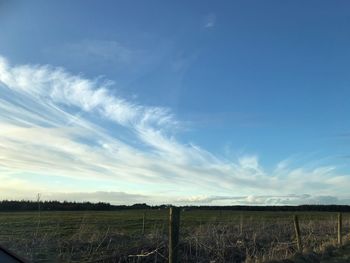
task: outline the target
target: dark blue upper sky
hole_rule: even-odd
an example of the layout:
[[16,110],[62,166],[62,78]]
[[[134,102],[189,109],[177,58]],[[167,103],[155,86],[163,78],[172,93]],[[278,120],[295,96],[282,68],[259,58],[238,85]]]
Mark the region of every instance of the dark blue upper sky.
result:
[[294,156],[321,159],[328,164],[336,164],[345,171],[350,152],[349,142],[350,84],[350,1],[269,1],[60,1],[0,1],[0,53],[14,64],[47,64],[64,68],[71,73],[91,79],[100,78],[114,81],[111,90],[120,97],[145,105],[168,108],[182,124],[183,130],[175,136],[182,143],[194,143],[216,155],[229,159],[244,154],[257,155],[265,166],[271,167],[279,161]]
[[[2,1],[0,24],[1,35],[0,52],[16,63],[35,63],[62,66],[75,73],[82,73],[90,77],[102,75],[116,82],[123,96],[135,95],[145,104],[169,107],[183,120],[191,123],[191,131],[183,136],[188,136],[190,140],[219,152],[228,143],[235,149],[257,152],[267,160],[296,153],[320,151],[329,155],[345,154],[349,149],[338,140],[337,136],[350,130],[348,119],[350,108],[349,102],[350,29],[349,1],[177,1],[173,2],[155,1],[32,1]],[[79,44],[105,41],[106,56],[101,57],[83,50],[79,55]],[[128,61],[117,57],[109,43],[118,43],[121,49],[136,51]]]

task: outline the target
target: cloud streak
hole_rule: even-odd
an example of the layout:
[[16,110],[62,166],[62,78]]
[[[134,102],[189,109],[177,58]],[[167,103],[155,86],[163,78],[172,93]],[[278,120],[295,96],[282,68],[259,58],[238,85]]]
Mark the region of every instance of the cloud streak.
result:
[[254,195],[244,196],[194,196],[187,198],[183,199],[179,199],[176,201],[180,204],[191,204],[196,205],[207,204],[226,205],[224,204],[239,205],[297,205],[320,204],[325,204],[329,205],[336,204],[349,204],[350,200],[349,198],[339,198],[335,196],[325,195],[314,195],[314,196],[307,194],[290,194],[288,195],[262,195],[258,196]]
[[216,20],[216,15],[214,14],[210,14],[206,16],[205,19],[204,24],[204,28],[211,28],[215,26]]
[[[61,68],[57,68],[47,65],[12,65],[4,58],[0,56],[0,168],[7,179],[16,180],[20,176],[25,183],[27,174],[48,178],[60,176],[69,184],[70,177],[82,181],[75,191],[77,197],[87,180],[100,180],[105,183],[105,192],[122,192],[132,196],[150,196],[151,200],[175,201],[188,200],[192,196],[216,196],[218,192],[231,197],[233,191],[239,196],[265,196],[267,191],[272,196],[298,193],[302,191],[316,196],[346,195],[350,184],[349,175],[339,174],[335,166],[305,167],[290,167],[290,160],[277,164],[275,169],[267,171],[262,167],[257,156],[250,155],[242,156],[236,160],[226,160],[218,157],[196,145],[181,143],[177,138],[183,124],[167,108],[143,105],[133,101],[129,101],[119,96],[112,81],[98,79],[88,79],[80,75],[74,75]],[[33,189],[53,194],[60,192],[47,182]],[[121,183],[117,188],[108,189],[110,182]],[[2,188],[14,189],[13,182],[9,185]],[[97,191],[90,185],[89,192]],[[228,203],[232,203],[232,199],[224,198]],[[18,191],[26,190],[19,187]],[[207,199],[208,204],[213,200]]]

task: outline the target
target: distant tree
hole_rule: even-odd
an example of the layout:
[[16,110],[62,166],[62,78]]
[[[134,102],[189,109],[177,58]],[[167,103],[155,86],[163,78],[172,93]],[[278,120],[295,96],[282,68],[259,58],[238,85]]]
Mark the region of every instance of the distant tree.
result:
[[[37,211],[39,206],[41,211],[71,211],[94,210],[99,211],[120,210],[143,209],[167,209],[172,205],[166,204],[154,206],[150,206],[145,203],[134,204],[130,206],[124,205],[112,205],[108,203],[100,202],[96,203],[86,202],[69,202],[67,201],[61,202],[53,200],[51,201],[39,201],[41,200],[33,201],[24,200],[16,201],[2,200],[0,203],[0,211]],[[289,206],[242,206],[237,205],[233,206],[182,206],[183,211],[196,210],[224,210],[247,211],[317,211],[340,212],[350,212],[350,206],[346,205],[311,205]]]

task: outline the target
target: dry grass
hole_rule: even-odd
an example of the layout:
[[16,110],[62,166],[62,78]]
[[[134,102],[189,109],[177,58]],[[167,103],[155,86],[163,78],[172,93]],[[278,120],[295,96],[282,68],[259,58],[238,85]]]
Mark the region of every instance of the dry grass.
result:
[[[70,214],[69,213],[53,214],[41,213],[40,225],[35,214],[28,214],[24,215],[20,213],[7,215],[13,220],[5,222],[0,220],[0,242],[14,251],[34,262],[166,262],[167,256],[167,220],[166,213],[153,214],[147,215],[146,232],[142,236],[142,213],[134,214],[120,214],[112,212],[99,213],[95,212]],[[296,252],[296,246],[292,219],[290,214],[286,213],[273,214],[259,213],[229,213],[218,215],[213,212],[203,213],[185,212],[182,217],[180,245],[179,250],[182,262],[261,262],[291,258]],[[336,245],[336,215],[328,213],[304,214],[300,216],[300,225],[305,253],[326,251],[330,245]],[[344,225],[344,233],[349,233],[349,217],[345,216],[343,221]],[[4,214],[0,214],[0,218],[4,219]]]

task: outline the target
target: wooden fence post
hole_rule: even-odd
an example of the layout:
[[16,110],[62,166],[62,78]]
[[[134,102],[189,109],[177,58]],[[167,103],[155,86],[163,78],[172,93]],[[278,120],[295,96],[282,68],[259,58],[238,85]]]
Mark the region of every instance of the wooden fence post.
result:
[[180,215],[180,209],[177,207],[170,207],[169,214],[169,263],[178,263],[178,251],[179,235]]
[[146,214],[144,211],[142,221],[142,235],[146,234],[145,233],[145,224]]
[[294,225],[296,238],[298,251],[301,252],[302,252],[302,243],[301,241],[300,230],[298,216],[296,215],[294,215]]
[[243,216],[244,215],[240,214],[240,235],[244,234],[243,233]]
[[338,213],[338,245],[342,245],[342,213]]

